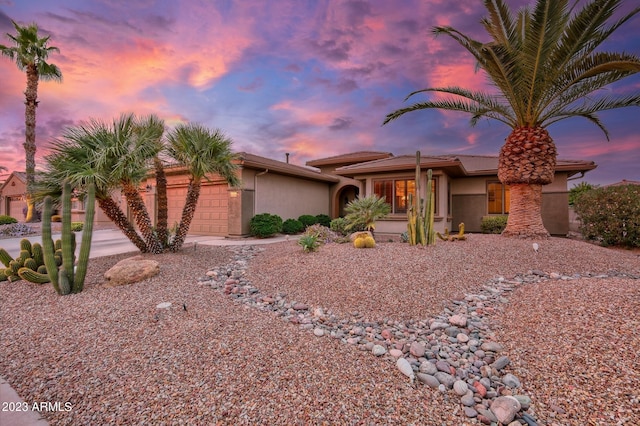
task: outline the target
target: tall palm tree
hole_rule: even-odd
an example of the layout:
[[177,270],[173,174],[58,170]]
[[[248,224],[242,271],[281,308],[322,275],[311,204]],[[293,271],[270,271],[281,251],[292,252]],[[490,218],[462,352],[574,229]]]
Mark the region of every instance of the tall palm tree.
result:
[[155,231],[149,214],[139,189],[141,182],[146,179],[153,161],[163,149],[162,138],[164,130],[164,122],[156,117],[152,116],[137,118],[132,114],[124,114],[113,121],[110,137],[99,152],[98,165],[104,170],[111,170],[110,178],[113,182],[117,182],[122,190],[132,215],[147,245],[148,251],[160,254],[163,250],[163,245]]
[[178,164],[186,168],[190,175],[189,183],[185,202],[180,221],[174,238],[170,246],[170,250],[177,251],[182,247],[195,212],[203,179],[207,179],[207,175],[216,174],[223,178],[231,186],[239,186],[239,179],[237,175],[237,165],[233,163],[234,155],[231,150],[232,141],[218,129],[212,130],[198,124],[190,123],[179,125],[167,134],[167,152]]
[[609,140],[609,133],[598,117],[598,112],[631,106],[640,106],[640,93],[618,96],[610,93],[602,95],[594,94],[600,89],[640,71],[640,57],[627,53],[608,52],[598,49],[617,29],[640,12],[638,6],[613,23],[609,22],[624,0],[592,0],[575,12],[567,0],[537,0],[534,7],[523,8],[515,16],[503,0],[484,0],[489,15],[481,21],[491,40],[485,43],[474,39],[449,26],[433,27],[433,34],[450,36],[470,53],[498,90],[497,95],[457,87],[429,88],[410,93],[407,98],[421,92],[437,92],[452,96],[443,99],[421,102],[388,114],[383,125],[408,112],[425,109],[439,109],[459,111],[471,114],[471,126],[475,125],[481,118],[495,119],[513,128],[499,154],[498,176],[502,183],[510,185],[511,205],[505,236],[544,237],[549,235],[541,220],[542,186],[553,182],[557,154],[556,147],[546,128],[553,123],[572,117],[583,117],[599,127]]
[[12,20],[17,35],[6,33],[14,45],[10,47],[0,44],[0,52],[15,62],[19,69],[26,72],[27,78],[27,85],[25,93],[25,139],[24,146],[25,152],[26,174],[27,204],[28,208],[26,222],[31,222],[35,221],[33,196],[35,176],[36,131],[36,109],[38,104],[37,95],[39,80],[48,81],[46,80],[62,81],[62,75],[60,69],[55,65],[47,62],[49,54],[53,52],[59,52],[58,47],[48,46],[50,36],[39,38],[38,33],[38,27],[35,23],[22,27]]
[[97,120],[92,120],[79,126],[66,128],[61,137],[52,142],[50,152],[45,158],[45,169],[39,176],[36,195],[39,200],[48,194],[58,200],[61,192],[61,182],[68,178],[75,192],[83,192],[89,182],[95,183],[96,192],[95,197],[100,208],[105,214],[141,252],[149,252],[147,244],[140,236],[121,208],[119,203],[113,199],[112,194],[118,187],[118,181],[112,177],[113,164],[106,164],[101,152],[111,139],[112,129],[106,124]]

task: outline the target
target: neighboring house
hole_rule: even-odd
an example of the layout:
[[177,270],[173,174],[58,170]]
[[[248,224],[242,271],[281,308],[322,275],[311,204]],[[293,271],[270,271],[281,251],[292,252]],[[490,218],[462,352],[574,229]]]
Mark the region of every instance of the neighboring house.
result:
[[640,181],[636,181],[623,179],[624,180],[622,180],[618,182],[602,186],[605,187],[617,186],[632,185],[640,185]]
[[12,172],[0,186],[0,215],[6,215],[11,216],[20,221],[24,219],[23,209],[25,209],[27,205],[24,196],[26,192],[26,172]]
[[[0,183],[0,215],[7,215],[13,217],[19,221],[24,221],[26,208],[26,173],[13,171],[6,179],[3,183]],[[83,221],[84,215],[85,207],[80,200],[73,200],[72,209],[72,221]],[[95,224],[110,224],[111,222],[98,207],[96,208],[95,219]]]
[[[344,215],[344,207],[356,197],[374,194],[385,197],[393,209],[388,218],[377,222],[376,232],[397,234],[406,231],[406,214],[408,194],[415,191],[415,155],[396,156],[388,152],[362,151],[307,162],[307,167],[289,164],[288,159],[280,161],[243,152],[237,153],[238,174],[241,180],[239,188],[230,187],[220,176],[210,176],[203,183],[198,204],[190,229],[190,234],[241,237],[249,235],[249,224],[252,217],[261,213],[277,214],[284,220],[306,214],[326,214],[333,218]],[[436,230],[443,232],[445,227],[454,232],[463,221],[467,232],[479,232],[483,216],[508,214],[510,201],[509,188],[498,181],[497,174],[498,158],[489,156],[458,155],[421,156],[421,186],[426,193],[426,172],[432,168],[434,178]],[[595,162],[558,160],[554,182],[543,187],[542,214],[544,225],[553,235],[566,235],[569,230],[569,218],[567,182],[570,177],[588,172],[596,167]],[[169,211],[169,227],[179,222],[189,183],[189,176],[182,167],[167,167]],[[24,202],[6,200],[21,200],[24,193],[24,173],[21,187],[9,193],[8,189],[20,185],[14,172],[1,187],[1,215],[4,211],[19,212],[21,219]],[[149,212],[157,212],[157,197],[154,178],[150,176],[140,187]],[[83,206],[77,205],[73,220],[82,220]],[[96,209],[97,221],[106,220],[100,210]],[[126,202],[120,197],[115,197],[126,210]]]

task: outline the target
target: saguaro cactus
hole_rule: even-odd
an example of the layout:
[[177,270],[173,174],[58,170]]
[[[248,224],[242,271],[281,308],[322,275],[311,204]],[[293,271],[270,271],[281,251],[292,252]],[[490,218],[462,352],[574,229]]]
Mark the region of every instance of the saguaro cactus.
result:
[[62,261],[59,269],[56,260],[56,248],[52,239],[51,224],[52,201],[50,197],[46,197],[44,201],[43,221],[42,230],[44,260],[49,278],[54,288],[59,294],[64,295],[71,293],[78,293],[82,291],[86,274],[90,250],[95,209],[95,188],[93,184],[88,185],[86,207],[85,221],[77,265],[74,272],[75,256],[75,234],[71,229],[71,187],[69,182],[65,181],[63,185],[62,200],[62,216],[61,245]]
[[426,200],[419,197],[421,193],[420,176],[421,172],[420,161],[420,151],[416,151],[416,160],[415,181],[416,195],[409,194],[409,206],[407,210],[408,223],[407,227],[408,241],[410,245],[414,245],[418,244],[425,245],[431,245],[435,244],[434,218],[435,208],[435,197],[433,188],[432,171],[430,168],[427,172],[427,177]]

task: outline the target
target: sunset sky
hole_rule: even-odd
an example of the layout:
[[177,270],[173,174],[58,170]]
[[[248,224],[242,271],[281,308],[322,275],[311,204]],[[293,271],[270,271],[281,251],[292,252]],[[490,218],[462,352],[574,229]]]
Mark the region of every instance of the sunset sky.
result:
[[[433,38],[429,30],[435,25],[450,25],[481,40],[487,40],[478,20],[486,13],[481,0],[373,0],[369,1],[317,0],[93,0],[0,0],[0,44],[10,44],[5,34],[14,32],[11,19],[23,25],[36,21],[42,35],[51,35],[51,44],[61,50],[48,58],[62,69],[63,83],[40,82],[37,122],[37,165],[41,165],[48,143],[66,128],[93,117],[108,121],[124,112],[154,113],[164,119],[169,127],[188,120],[223,130],[234,142],[233,149],[284,161],[287,151],[292,163],[304,165],[306,161],[356,151],[386,151],[399,154],[463,154],[497,155],[510,129],[497,121],[483,121],[471,128],[466,114],[432,110],[411,113],[382,127],[384,115],[408,104],[403,97],[416,89],[457,85],[475,90],[486,86],[485,75],[474,71],[475,64],[469,54],[448,37]],[[583,179],[592,184],[609,184],[623,179],[640,181],[640,110],[635,107],[600,114],[610,132],[611,142],[589,121],[575,118],[552,125],[549,130],[557,145],[560,158],[596,161],[598,167]],[[0,163],[11,170],[24,170],[24,93],[27,77],[7,58],[0,56]],[[640,15],[635,17],[612,37],[606,49],[640,54]],[[607,89],[621,94],[640,91],[640,76],[631,77]],[[623,9],[630,10],[638,0],[627,0]],[[511,7],[520,7],[526,0],[510,0]]]

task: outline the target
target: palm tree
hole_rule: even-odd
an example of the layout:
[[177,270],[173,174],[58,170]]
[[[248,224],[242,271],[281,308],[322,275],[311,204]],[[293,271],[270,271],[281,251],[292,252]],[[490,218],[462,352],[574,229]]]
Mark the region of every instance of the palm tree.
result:
[[99,157],[98,162],[100,168],[106,171],[111,169],[110,178],[113,182],[117,182],[122,191],[132,215],[147,245],[148,252],[161,253],[164,247],[154,230],[150,216],[139,189],[141,182],[146,179],[153,161],[163,149],[162,138],[164,130],[164,122],[153,115],[138,119],[132,114],[124,114],[113,121],[110,137],[98,153]]
[[82,193],[89,182],[95,183],[96,192],[95,197],[100,208],[105,214],[141,252],[149,252],[147,244],[140,236],[118,203],[112,196],[113,192],[118,188],[118,181],[114,179],[112,174],[113,164],[106,164],[101,152],[111,139],[112,129],[106,124],[97,120],[92,120],[79,126],[66,128],[61,137],[53,141],[50,148],[50,152],[45,158],[45,169],[39,176],[36,195],[39,200],[48,194],[55,199],[59,199],[61,191],[61,182],[68,178],[76,193]]
[[48,46],[49,36],[39,38],[38,33],[38,27],[35,23],[27,26],[21,26],[12,21],[17,35],[6,34],[14,45],[10,47],[0,44],[0,52],[5,56],[16,62],[17,67],[22,71],[26,71],[27,79],[27,85],[25,93],[25,140],[24,147],[25,151],[27,202],[28,209],[25,221],[30,222],[35,221],[33,196],[35,176],[35,164],[36,142],[35,137],[36,123],[37,93],[39,80],[48,81],[46,80],[62,81],[61,71],[56,65],[47,63],[48,55],[53,52],[59,52],[58,47]]
[[481,21],[490,38],[488,43],[479,42],[449,26],[433,27],[433,34],[450,36],[473,55],[478,65],[498,89],[498,95],[456,87],[429,88],[410,93],[407,98],[421,92],[437,92],[454,96],[443,99],[421,102],[388,114],[383,125],[408,112],[425,109],[439,109],[459,111],[471,114],[471,126],[475,125],[481,118],[495,119],[513,128],[499,154],[498,176],[502,183],[510,185],[511,205],[505,236],[545,237],[549,235],[542,222],[541,215],[542,186],[553,182],[556,162],[556,147],[546,128],[553,123],[572,117],[583,117],[598,126],[609,141],[609,134],[598,116],[598,112],[631,106],[640,106],[640,93],[618,96],[611,93],[599,96],[593,93],[606,86],[640,71],[640,58],[636,55],[597,50],[617,29],[640,12],[638,6],[613,23],[608,22],[622,4],[622,0],[592,0],[575,13],[567,0],[538,0],[533,8],[523,8],[515,16],[503,0],[484,0],[489,15]]
[[178,164],[186,168],[190,175],[189,183],[185,202],[180,221],[174,238],[170,246],[171,251],[177,251],[182,247],[195,212],[203,179],[207,179],[207,175],[216,174],[223,178],[230,186],[236,186],[240,183],[237,174],[237,165],[233,163],[234,155],[231,150],[232,141],[222,133],[219,129],[211,130],[198,124],[189,123],[179,125],[167,134],[167,149],[169,156],[175,160]]
[[345,207],[346,214],[345,219],[348,224],[346,227],[347,230],[362,228],[373,233],[375,229],[375,222],[387,216],[391,210],[391,206],[386,202],[385,198],[381,198],[374,194],[363,198],[359,197],[349,203]]

